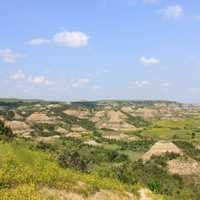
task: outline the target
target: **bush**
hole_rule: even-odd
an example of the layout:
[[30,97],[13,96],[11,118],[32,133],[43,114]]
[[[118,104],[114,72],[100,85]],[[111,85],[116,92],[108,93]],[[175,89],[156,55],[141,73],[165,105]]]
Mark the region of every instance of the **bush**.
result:
[[145,119],[139,116],[133,116],[129,114],[124,112],[125,116],[126,114],[128,118],[127,121],[127,122],[133,125],[138,128],[141,127],[147,127],[151,125],[152,124],[148,121],[144,120]]
[[66,146],[65,150],[59,155],[58,160],[61,166],[64,167],[68,167],[83,171],[88,171],[92,169],[96,165],[98,165],[102,163],[119,163],[128,160],[128,157],[115,151],[103,149],[104,148],[93,147],[86,145],[82,144],[78,144],[74,145],[73,143],[69,144],[69,142]]
[[15,113],[11,110],[2,110],[1,109],[0,114],[3,115],[6,120],[13,120],[13,119],[15,115]]
[[0,138],[4,140],[11,140],[13,137],[14,136],[12,131],[11,128],[5,126],[4,122],[2,121],[0,121]]
[[200,150],[194,147],[191,143],[184,141],[175,141],[174,143],[180,148],[184,150],[186,154],[192,158],[198,161],[200,161]]

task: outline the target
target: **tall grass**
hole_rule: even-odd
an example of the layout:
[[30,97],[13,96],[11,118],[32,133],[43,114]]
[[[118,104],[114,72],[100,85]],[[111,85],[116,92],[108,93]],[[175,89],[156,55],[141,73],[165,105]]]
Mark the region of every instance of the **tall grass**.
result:
[[[55,161],[53,161],[49,155],[45,153],[30,149],[21,145],[13,143],[4,143],[0,142],[0,199],[9,199],[13,200],[17,199],[22,200],[28,199],[33,200],[42,198],[39,192],[43,187],[52,188],[80,193],[87,195],[101,189],[124,191],[129,187],[113,179],[109,179],[107,178],[103,179],[98,177],[98,176],[81,173],[70,169],[64,169],[59,166]],[[83,185],[79,183],[84,183],[84,188]]]

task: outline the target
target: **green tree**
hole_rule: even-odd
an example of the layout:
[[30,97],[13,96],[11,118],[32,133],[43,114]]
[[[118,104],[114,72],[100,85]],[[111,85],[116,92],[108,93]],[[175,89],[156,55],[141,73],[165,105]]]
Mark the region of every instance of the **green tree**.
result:
[[11,140],[13,137],[13,133],[11,129],[11,128],[5,126],[4,122],[2,121],[0,121],[0,139],[7,140]]

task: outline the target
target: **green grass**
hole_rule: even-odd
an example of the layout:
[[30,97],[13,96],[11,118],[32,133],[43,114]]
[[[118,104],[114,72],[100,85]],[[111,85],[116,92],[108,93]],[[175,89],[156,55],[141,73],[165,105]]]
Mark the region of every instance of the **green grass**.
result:
[[[99,189],[103,189],[123,191],[127,190],[128,186],[117,181],[113,179],[106,178],[102,179],[97,176],[86,174],[69,169],[63,169],[46,153],[28,149],[25,145],[17,143],[4,143],[0,142],[0,199],[40,199],[40,194],[38,190],[44,187],[60,189],[68,191],[74,191],[78,193],[89,194]],[[85,186],[83,187],[77,187],[77,182],[84,182]],[[31,198],[26,198],[28,196]]]
[[[142,136],[146,136],[151,137],[156,139],[169,140],[174,139],[193,140],[200,140],[200,121],[199,119],[191,118],[190,119],[178,120],[179,121],[167,120],[155,121],[152,127],[147,129],[140,133]],[[195,137],[193,137],[192,133],[195,133]]]

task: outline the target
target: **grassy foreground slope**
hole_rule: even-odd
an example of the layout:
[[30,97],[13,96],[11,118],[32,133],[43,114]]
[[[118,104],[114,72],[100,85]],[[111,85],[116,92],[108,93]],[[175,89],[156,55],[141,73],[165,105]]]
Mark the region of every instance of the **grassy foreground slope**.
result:
[[119,200],[123,199],[144,200],[162,199],[171,200],[200,200],[200,195],[200,119],[200,107],[170,103],[137,104],[130,102],[107,102],[92,106],[79,106],[58,102],[10,102],[0,103],[0,141],[0,177],[0,199],[47,199],[70,200]]
[[[9,143],[0,142],[0,199],[5,200],[7,199],[12,200],[24,200],[53,199],[59,199],[59,191],[66,193],[66,198],[62,199],[67,199],[69,192],[76,194],[81,194],[83,197],[90,196],[101,190],[113,192],[117,196],[122,199],[138,199],[136,190],[140,187],[126,185],[121,183],[113,179],[103,178],[105,179],[100,178],[97,176],[86,174],[68,169],[62,169],[48,154],[38,151],[29,149],[25,144],[14,141],[15,142]],[[135,195],[130,194],[132,193],[127,194],[127,190],[129,192],[135,192]],[[72,197],[71,199],[76,199]],[[157,197],[154,198],[158,199]]]

